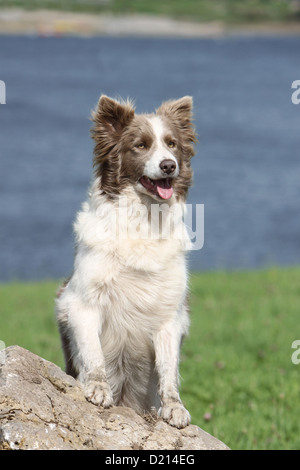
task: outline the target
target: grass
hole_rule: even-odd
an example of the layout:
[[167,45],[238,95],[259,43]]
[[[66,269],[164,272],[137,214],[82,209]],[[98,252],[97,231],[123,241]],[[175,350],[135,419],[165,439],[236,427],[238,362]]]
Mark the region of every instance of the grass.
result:
[[291,344],[300,334],[297,330],[299,314],[300,288],[300,268],[237,273],[210,273],[193,276],[191,281],[192,291],[192,310],[190,336],[185,345],[182,366],[182,395],[193,416],[193,421],[235,449],[300,449],[298,418],[300,410],[299,399],[300,384],[299,375],[300,369],[291,362]]
[[186,0],[105,0],[25,0],[0,0],[0,7],[16,6],[28,9],[45,8],[86,12],[110,12],[120,14],[125,13],[156,14],[197,21],[207,21],[220,20],[231,23],[239,22],[277,21],[294,19],[299,20],[299,14],[300,8],[293,6],[291,1],[287,0]]
[[55,281],[45,281],[43,282],[15,282],[4,284],[0,284],[0,316],[1,320],[0,329],[0,340],[4,341],[6,346],[13,345],[19,345],[55,363],[63,368],[63,358],[61,348],[59,342],[59,336],[54,315],[54,298],[59,282]]
[[[300,268],[273,269],[245,272],[212,272],[191,274],[191,324],[190,333],[183,346],[181,368],[181,397],[192,415],[193,422],[225,442],[231,449],[300,449],[300,436],[298,418],[300,411],[299,393],[300,389],[300,367],[291,362],[292,351],[291,346],[293,341],[300,338],[300,332],[297,328],[299,315],[300,293]],[[61,366],[63,362],[53,311],[53,298],[58,285],[57,280],[37,283],[12,283],[0,285],[0,314],[1,322],[0,337],[7,345],[18,344]]]

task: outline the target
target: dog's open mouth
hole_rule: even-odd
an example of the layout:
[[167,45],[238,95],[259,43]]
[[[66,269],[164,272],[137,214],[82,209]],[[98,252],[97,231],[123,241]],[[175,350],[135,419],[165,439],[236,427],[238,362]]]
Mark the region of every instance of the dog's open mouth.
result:
[[166,200],[170,199],[173,193],[172,182],[172,178],[166,178],[162,179],[154,180],[151,179],[146,176],[143,176],[139,181],[147,191],[161,198]]

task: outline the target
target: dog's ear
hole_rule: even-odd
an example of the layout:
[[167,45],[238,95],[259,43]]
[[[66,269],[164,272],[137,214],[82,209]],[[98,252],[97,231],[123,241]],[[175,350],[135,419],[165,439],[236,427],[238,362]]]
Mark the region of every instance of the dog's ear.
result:
[[98,104],[92,114],[92,118],[94,125],[91,131],[93,137],[96,142],[101,141],[110,136],[110,140],[119,136],[127,125],[130,123],[134,116],[134,108],[132,103],[130,100],[124,101],[119,101],[112,99],[105,95],[102,95],[99,100]]
[[186,96],[176,100],[170,100],[165,102],[157,109],[156,113],[159,115],[165,115],[170,119],[183,128],[187,128],[190,127],[193,115],[193,100],[191,96]]
[[94,166],[96,170],[96,176],[100,177],[100,182],[101,190],[107,194],[116,194],[119,190],[119,179],[121,163],[120,159],[121,157],[120,138],[124,130],[130,123],[134,117],[134,108],[130,100],[124,101],[118,101],[102,95],[99,100],[98,104],[92,114],[92,120],[94,124],[91,130],[91,135],[95,141],[94,156]]
[[195,130],[193,124],[193,98],[190,96],[185,96],[177,100],[170,100],[165,102],[157,109],[156,113],[159,115],[166,116],[178,130],[186,142],[195,143],[197,140]]
[[193,124],[193,100],[191,96],[185,96],[177,100],[170,100],[165,102],[157,109],[156,114],[167,117],[172,123],[178,131],[183,139],[185,143],[184,148],[184,152],[187,152],[186,157],[194,155],[193,148],[192,144],[197,141],[195,130]]

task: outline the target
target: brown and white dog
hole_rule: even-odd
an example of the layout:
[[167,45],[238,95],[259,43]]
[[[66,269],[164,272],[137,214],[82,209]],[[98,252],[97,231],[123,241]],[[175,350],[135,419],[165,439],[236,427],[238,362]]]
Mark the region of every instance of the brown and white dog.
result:
[[[187,271],[185,255],[189,239],[183,221],[185,203],[192,176],[190,160],[194,153],[195,133],[192,123],[192,98],[188,96],[163,103],[156,113],[137,115],[131,102],[117,101],[102,95],[92,117],[94,122],[92,133],[95,143],[94,159],[95,173],[87,200],[78,214],[74,227],[76,236],[76,251],[73,274],[64,284],[58,293],[56,301],[57,318],[65,356],[66,370],[83,384],[86,398],[93,403],[107,408],[113,404],[128,406],[141,413],[156,408],[161,417],[172,425],[180,428],[190,424],[190,415],[181,402],[178,390],[180,348],[183,336],[187,333],[189,322],[187,303]],[[158,222],[153,216],[152,210],[156,206],[160,215]],[[182,237],[173,236],[179,227]]]

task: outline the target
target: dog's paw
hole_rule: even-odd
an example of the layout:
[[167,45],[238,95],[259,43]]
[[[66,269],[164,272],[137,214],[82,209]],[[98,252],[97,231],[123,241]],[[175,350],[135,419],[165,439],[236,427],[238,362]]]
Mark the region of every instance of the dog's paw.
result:
[[181,402],[173,401],[162,406],[159,411],[159,414],[161,417],[163,419],[171,425],[178,428],[184,428],[190,424],[191,418],[189,413],[184,407]]
[[110,407],[113,403],[113,398],[111,390],[107,382],[88,381],[84,386],[84,390],[86,399],[96,405],[102,406],[106,408]]

